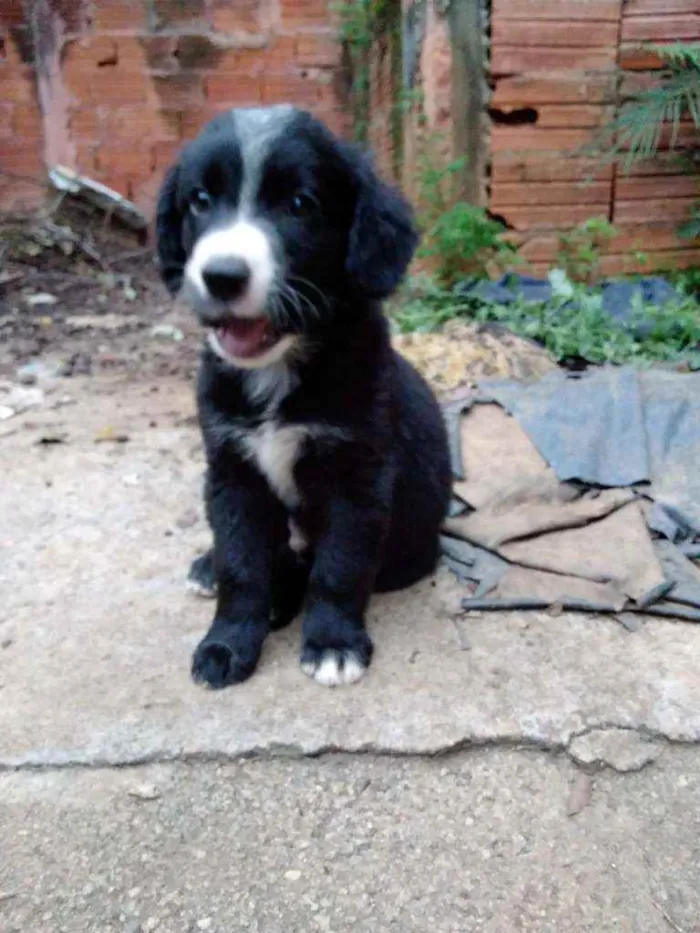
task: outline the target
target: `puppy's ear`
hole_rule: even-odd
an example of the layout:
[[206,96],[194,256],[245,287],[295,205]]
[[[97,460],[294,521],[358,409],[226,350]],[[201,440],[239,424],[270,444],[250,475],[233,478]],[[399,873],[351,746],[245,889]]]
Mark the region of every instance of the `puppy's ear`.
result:
[[186,256],[182,240],[182,213],[178,205],[177,194],[179,168],[177,163],[167,172],[159,193],[156,212],[156,227],[157,251],[161,276],[170,293],[175,296],[181,287]]
[[354,217],[350,233],[346,263],[346,271],[353,284],[371,298],[380,299],[389,296],[400,282],[411,260],[419,240],[411,207],[397,190],[381,181],[366,157],[360,156],[356,164],[358,183]]

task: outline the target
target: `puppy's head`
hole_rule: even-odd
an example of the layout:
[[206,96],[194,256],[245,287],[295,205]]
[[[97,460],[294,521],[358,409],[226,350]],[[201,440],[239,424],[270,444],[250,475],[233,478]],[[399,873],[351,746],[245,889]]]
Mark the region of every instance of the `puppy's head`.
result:
[[380,181],[366,157],[338,139],[308,113],[285,106],[234,110],[216,117],[184,152],[167,175],[160,194],[157,213],[157,238],[162,277],[173,295],[179,292],[190,302],[209,332],[210,344],[219,355],[235,365],[250,368],[272,364],[294,349],[306,334],[320,333],[349,298],[380,299],[393,292],[410,262],[417,240],[410,209],[397,192]]

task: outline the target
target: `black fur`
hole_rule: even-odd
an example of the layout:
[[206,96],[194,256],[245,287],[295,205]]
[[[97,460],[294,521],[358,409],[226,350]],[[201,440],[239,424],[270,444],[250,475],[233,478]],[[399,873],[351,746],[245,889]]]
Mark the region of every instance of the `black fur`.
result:
[[[190,575],[210,588],[216,584],[217,609],[212,626],[193,656],[193,677],[216,688],[242,681],[255,670],[267,632],[290,621],[303,608],[302,664],[317,668],[323,657],[367,667],[373,650],[363,617],[372,591],[404,588],[433,571],[438,555],[438,531],[448,506],[451,480],[446,435],[439,407],[423,379],[392,348],[379,300],[390,294],[402,278],[417,242],[410,209],[398,193],[379,180],[365,156],[331,136],[326,128],[308,115],[298,111],[266,153],[255,198],[256,216],[274,239],[282,274],[297,284],[313,314],[286,304],[268,311],[279,330],[303,335],[304,356],[292,364],[294,383],[273,408],[246,389],[250,376],[205,349],[198,382],[198,405],[208,464],[206,503],[214,538],[213,553],[194,565]],[[203,184],[212,195],[209,224],[235,213],[244,166],[233,118],[225,114],[186,150],[163,184],[157,215],[158,248],[165,282],[173,293],[179,289],[187,256],[207,225],[186,211],[192,189]],[[272,418],[279,425],[313,425],[293,469],[300,502],[292,507],[284,506],[255,464],[241,449],[241,436]],[[311,545],[299,558],[288,543],[290,514]],[[291,215],[285,205],[297,191],[309,196],[308,209]]]

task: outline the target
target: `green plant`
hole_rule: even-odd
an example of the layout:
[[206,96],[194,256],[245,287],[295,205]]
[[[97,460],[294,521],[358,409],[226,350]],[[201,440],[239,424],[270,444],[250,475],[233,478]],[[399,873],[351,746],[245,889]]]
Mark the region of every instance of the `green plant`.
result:
[[[331,5],[338,17],[339,26],[338,37],[346,51],[351,85],[351,100],[353,112],[353,129],[356,142],[366,142],[368,137],[371,103],[370,66],[373,46],[380,37],[392,37],[390,44],[392,55],[392,71],[401,68],[400,24],[401,20],[401,9],[399,0],[346,0]],[[391,109],[390,118],[395,146],[398,142],[398,129],[401,113],[396,103]]]
[[607,161],[619,161],[626,172],[637,162],[654,156],[658,150],[666,127],[670,125],[670,148],[676,148],[682,118],[688,113],[696,127],[700,129],[700,44],[677,43],[669,46],[645,46],[664,62],[665,67],[659,74],[657,83],[636,93],[621,106],[616,116],[598,136],[591,149]]
[[470,294],[447,288],[425,276],[409,281],[397,299],[392,314],[396,326],[403,332],[436,330],[448,320],[458,318],[484,323],[497,322],[521,336],[539,342],[559,360],[582,358],[593,363],[629,363],[642,366],[658,361],[672,361],[700,369],[700,303],[692,294],[692,289],[679,287],[684,297],[673,309],[637,304],[626,327],[605,312],[601,291],[570,282],[562,275],[552,299],[547,302],[516,301],[508,305],[480,299]]
[[559,249],[557,255],[559,265],[570,279],[592,283],[598,276],[602,248],[616,235],[616,229],[606,218],[594,217],[559,235]]
[[454,159],[443,166],[438,166],[435,154],[444,141],[438,134],[432,134],[423,141],[423,151],[419,161],[418,180],[422,207],[418,217],[424,238],[418,255],[432,260],[436,276],[441,286],[449,287],[469,275],[485,276],[489,267],[502,267],[515,262],[517,254],[515,248],[503,239],[504,227],[489,216],[485,209],[460,200],[455,201],[458,179],[464,165],[464,158]]

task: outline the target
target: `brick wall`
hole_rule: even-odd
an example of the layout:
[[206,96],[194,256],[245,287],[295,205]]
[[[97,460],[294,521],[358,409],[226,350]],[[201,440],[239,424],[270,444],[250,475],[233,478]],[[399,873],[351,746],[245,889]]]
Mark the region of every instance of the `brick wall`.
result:
[[[15,174],[43,179],[46,163],[64,163],[116,189],[149,212],[164,170],[180,147],[213,115],[235,105],[292,102],[313,110],[340,133],[345,129],[338,76],[340,57],[329,0],[90,0],[33,0],[31,25],[24,19],[22,0],[2,0],[0,28],[4,51],[0,66],[0,208],[19,203]],[[25,203],[36,203],[42,192],[25,181]],[[27,52],[29,34],[35,42],[37,69],[30,68],[31,52]]]
[[[700,198],[700,163],[694,171],[684,169],[669,149],[667,133],[657,157],[626,174],[619,168],[588,161],[571,154],[590,141],[596,128],[604,124],[629,93],[649,83],[658,60],[638,48],[642,42],[666,43],[677,40],[700,41],[700,6],[697,0],[493,0],[491,71],[493,84],[491,150],[490,207],[514,229],[524,254],[541,272],[555,259],[558,248],[557,232],[596,215],[610,219],[619,231],[601,265],[604,274],[700,265],[700,248],[677,237],[677,228]],[[697,132],[690,122],[681,128],[680,142],[698,146]],[[617,66],[623,68],[623,79],[617,81]]]
[[[603,215],[615,224],[619,234],[610,244],[601,269],[606,274],[700,265],[699,245],[678,238],[677,229],[700,199],[700,160],[693,169],[682,168],[665,135],[659,156],[625,174],[620,168],[585,159],[576,151],[591,141],[597,128],[605,124],[631,91],[649,84],[660,62],[638,48],[644,42],[700,41],[700,0],[492,0],[483,2],[490,12],[490,119],[483,130],[488,140],[487,167],[481,179],[482,203],[512,228],[512,237],[535,272],[542,273],[556,261],[560,233],[589,218]],[[405,180],[415,199],[420,197],[414,183],[425,129],[447,135],[463,101],[453,99],[451,50],[444,5],[437,0],[404,0],[405,37],[414,51],[414,79],[422,100],[423,132],[408,120],[405,145]],[[698,132],[689,121],[681,126],[680,142],[698,150]],[[446,161],[453,155],[447,150],[440,155]]]
[[31,62],[31,45],[28,28],[24,21],[22,0],[3,0],[0,10],[0,205],[7,210],[21,210],[38,206],[44,199],[44,189],[33,180],[43,176],[43,144],[42,121]]

